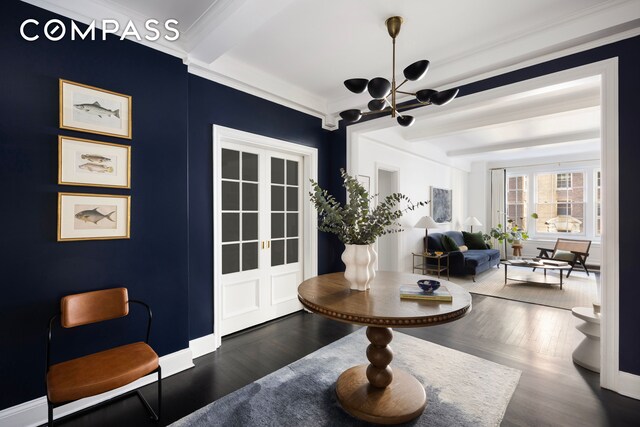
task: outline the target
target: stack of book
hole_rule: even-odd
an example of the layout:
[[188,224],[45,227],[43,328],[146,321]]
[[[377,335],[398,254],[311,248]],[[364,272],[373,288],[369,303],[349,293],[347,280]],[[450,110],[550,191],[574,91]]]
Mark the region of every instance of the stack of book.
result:
[[570,264],[565,261],[546,259],[535,258],[533,259],[514,259],[504,262],[507,264],[516,265],[520,265],[520,266],[524,265],[534,267],[543,267],[544,265],[555,266],[565,266]]
[[400,290],[400,299],[414,299],[436,301],[447,302],[451,302],[453,298],[447,288],[443,286],[431,292],[426,292],[416,285],[401,285]]
[[509,261],[510,264],[515,265],[524,265],[534,267],[542,267],[544,264],[541,262],[531,259],[513,259]]
[[544,259],[540,261],[541,262],[548,265],[557,266],[565,266],[569,265],[569,263],[565,261],[554,260],[548,259],[550,260]]

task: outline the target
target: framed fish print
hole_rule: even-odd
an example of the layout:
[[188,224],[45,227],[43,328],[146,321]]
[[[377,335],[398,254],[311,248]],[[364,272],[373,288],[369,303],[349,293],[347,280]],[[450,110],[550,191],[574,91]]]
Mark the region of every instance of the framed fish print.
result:
[[58,136],[58,184],[67,185],[90,186],[122,188],[130,188],[130,179],[131,147],[123,145],[88,140],[64,136]]
[[117,93],[66,80],[60,78],[59,82],[60,92],[60,128],[131,139],[131,108],[132,100],[131,96]]
[[58,194],[58,217],[57,240],[63,241],[122,239],[128,239],[130,235],[130,196],[95,194],[73,193],[62,193]]

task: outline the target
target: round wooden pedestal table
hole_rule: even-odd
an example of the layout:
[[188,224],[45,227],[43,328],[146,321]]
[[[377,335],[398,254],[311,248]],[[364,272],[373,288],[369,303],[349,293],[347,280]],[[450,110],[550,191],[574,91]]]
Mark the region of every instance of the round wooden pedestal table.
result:
[[314,277],[303,282],[298,289],[298,298],[305,307],[311,311],[337,321],[367,326],[366,334],[370,343],[366,350],[366,356],[370,363],[352,367],[341,374],[336,383],[336,393],[342,408],[355,417],[370,422],[381,424],[397,424],[407,422],[419,416],[428,404],[424,386],[408,372],[390,367],[394,355],[389,345],[393,337],[392,328],[410,328],[436,325],[456,320],[466,315],[471,309],[471,295],[461,287],[445,280],[439,280],[453,296],[453,302],[443,302],[400,299],[399,285],[412,285],[425,276],[390,272],[377,272],[375,279],[371,283],[371,289],[364,291],[351,290],[342,272]]

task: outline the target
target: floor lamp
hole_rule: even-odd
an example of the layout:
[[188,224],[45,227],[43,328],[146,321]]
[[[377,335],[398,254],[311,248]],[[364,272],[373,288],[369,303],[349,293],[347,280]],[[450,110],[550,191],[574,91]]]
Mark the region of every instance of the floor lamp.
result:
[[473,232],[473,226],[482,226],[482,223],[475,217],[469,216],[463,223],[463,225],[467,225],[470,226],[470,231]]
[[424,253],[427,254],[428,252],[428,228],[438,228],[439,224],[434,221],[430,216],[423,216],[414,226],[414,228],[425,228],[425,236],[423,245]]

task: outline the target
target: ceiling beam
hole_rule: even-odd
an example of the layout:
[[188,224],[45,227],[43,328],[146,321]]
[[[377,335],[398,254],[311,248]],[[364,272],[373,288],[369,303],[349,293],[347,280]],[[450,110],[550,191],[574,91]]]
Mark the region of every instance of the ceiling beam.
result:
[[187,30],[184,45],[190,57],[205,63],[210,64],[237,45],[250,37],[253,33],[294,2],[294,0],[218,0]]
[[549,145],[553,145],[577,142],[581,142],[589,140],[596,140],[600,138],[600,129],[594,129],[590,130],[573,132],[542,137],[529,138],[514,140],[498,144],[486,145],[470,148],[446,151],[447,157],[457,157],[483,154],[493,152],[503,151],[516,149],[537,147]]
[[[471,106],[464,110],[457,112],[445,111],[430,115],[429,119],[418,122],[412,128],[403,130],[404,139],[411,142],[423,142],[429,139],[445,135],[449,135],[468,131],[473,129],[496,125],[582,109],[598,107],[600,103],[599,93],[597,91],[577,97],[565,94],[558,96],[546,96],[529,102],[516,104],[510,103],[501,103],[497,99],[495,105]],[[438,108],[430,106],[428,108]]]

